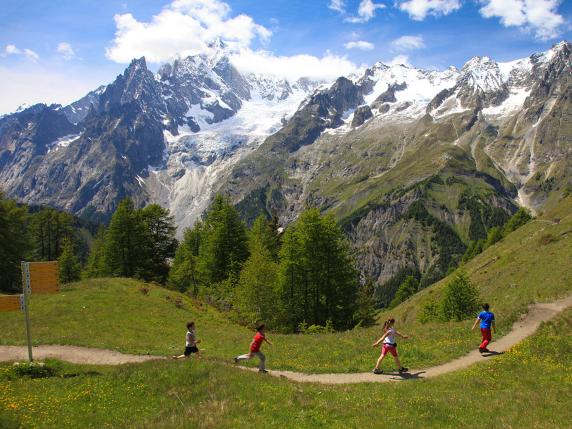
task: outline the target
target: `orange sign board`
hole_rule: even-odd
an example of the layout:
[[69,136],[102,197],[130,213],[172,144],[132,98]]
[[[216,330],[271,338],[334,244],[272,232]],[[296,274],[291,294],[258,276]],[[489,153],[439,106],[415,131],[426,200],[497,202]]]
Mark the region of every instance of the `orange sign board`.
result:
[[21,307],[21,295],[0,295],[0,312],[20,311]]
[[30,282],[31,290],[33,294],[38,294],[55,293],[59,291],[59,279],[58,262],[34,262],[29,264]]

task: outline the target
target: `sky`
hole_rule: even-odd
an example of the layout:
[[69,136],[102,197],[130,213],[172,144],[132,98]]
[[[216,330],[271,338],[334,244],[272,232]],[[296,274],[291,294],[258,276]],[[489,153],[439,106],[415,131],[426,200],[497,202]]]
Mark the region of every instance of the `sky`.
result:
[[68,104],[101,85],[112,82],[133,58],[145,56],[150,69],[156,71],[161,64],[182,56],[211,52],[212,40],[221,39],[227,45],[233,62],[240,71],[266,73],[288,78],[306,76],[326,80],[349,74],[377,61],[430,69],[444,69],[450,66],[460,67],[473,56],[488,56],[497,61],[506,61],[524,57],[548,49],[560,40],[572,40],[572,1],[541,0],[166,0],[113,1],[109,0],[26,0],[0,0],[0,115],[16,110],[20,105],[40,102]]

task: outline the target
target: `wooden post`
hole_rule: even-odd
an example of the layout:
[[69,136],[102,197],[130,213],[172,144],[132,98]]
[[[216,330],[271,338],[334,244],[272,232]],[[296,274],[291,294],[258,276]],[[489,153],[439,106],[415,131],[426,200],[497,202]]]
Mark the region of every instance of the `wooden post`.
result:
[[29,306],[29,300],[31,289],[30,280],[30,276],[29,263],[25,262],[21,262],[22,275],[23,291],[23,304],[25,316],[26,330],[28,350],[29,361],[32,362],[33,360],[32,348],[31,331],[30,325]]

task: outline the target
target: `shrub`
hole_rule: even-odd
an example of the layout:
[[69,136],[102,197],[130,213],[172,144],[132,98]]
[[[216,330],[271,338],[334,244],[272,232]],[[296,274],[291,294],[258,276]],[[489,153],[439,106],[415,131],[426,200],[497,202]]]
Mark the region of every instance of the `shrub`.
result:
[[472,316],[479,309],[479,299],[477,290],[465,274],[461,272],[447,285],[442,303],[441,311],[445,320],[450,320],[454,319],[460,321]]
[[439,320],[442,318],[440,312],[440,307],[438,303],[433,301],[424,305],[421,311],[418,315],[418,320],[424,324],[433,321]]
[[326,324],[324,326],[318,325],[312,325],[308,326],[305,322],[299,324],[299,332],[303,334],[318,334],[331,333],[335,332],[333,324],[331,320],[327,320]]
[[53,365],[48,365],[42,362],[17,362],[12,365],[11,371],[11,375],[16,378],[28,377],[31,378],[45,378],[55,376],[57,372],[57,368]]

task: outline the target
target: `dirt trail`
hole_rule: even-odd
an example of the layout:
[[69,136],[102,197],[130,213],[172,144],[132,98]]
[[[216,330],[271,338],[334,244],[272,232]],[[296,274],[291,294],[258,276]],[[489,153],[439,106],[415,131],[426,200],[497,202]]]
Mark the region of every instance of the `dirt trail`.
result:
[[[572,305],[572,295],[556,302],[531,305],[528,312],[524,315],[513,326],[511,331],[491,344],[491,349],[494,353],[481,355],[477,350],[471,352],[464,356],[444,364],[420,370],[411,369],[408,374],[401,375],[394,373],[375,375],[370,372],[362,373],[308,374],[289,371],[271,370],[268,375],[285,378],[298,382],[306,382],[328,384],[349,384],[369,382],[386,382],[430,378],[468,367],[489,357],[502,353],[534,333],[542,322],[548,321],[564,310]],[[33,350],[35,359],[54,358],[80,364],[96,364],[117,365],[129,363],[136,363],[166,358],[159,356],[146,356],[123,354],[118,351],[71,346],[51,345],[35,346]],[[0,346],[0,361],[14,361],[27,359],[27,348],[20,346]],[[254,368],[237,367],[245,370],[258,371]]]
[[[139,363],[151,360],[164,359],[164,357],[147,355],[135,355],[125,354],[111,350],[72,346],[60,345],[44,345],[33,347],[33,354],[34,360],[42,360],[48,358],[58,359],[78,364],[88,364],[117,365],[129,363]],[[22,361],[28,359],[28,352],[27,347],[17,346],[0,346],[0,361]]]
[[[492,342],[490,348],[493,353],[486,353],[482,355],[476,350],[470,352],[466,355],[441,365],[418,370],[411,368],[407,374],[390,373],[377,375],[370,372],[362,373],[307,374],[289,371],[271,370],[269,374],[276,377],[286,378],[298,382],[304,382],[328,384],[349,384],[369,382],[381,383],[386,382],[430,378],[468,367],[485,359],[502,353],[531,335],[536,331],[542,322],[547,322],[564,310],[572,305],[572,296],[551,303],[541,303],[529,306],[529,311],[516,322],[508,334]],[[241,367],[248,370],[257,371],[257,369]]]

